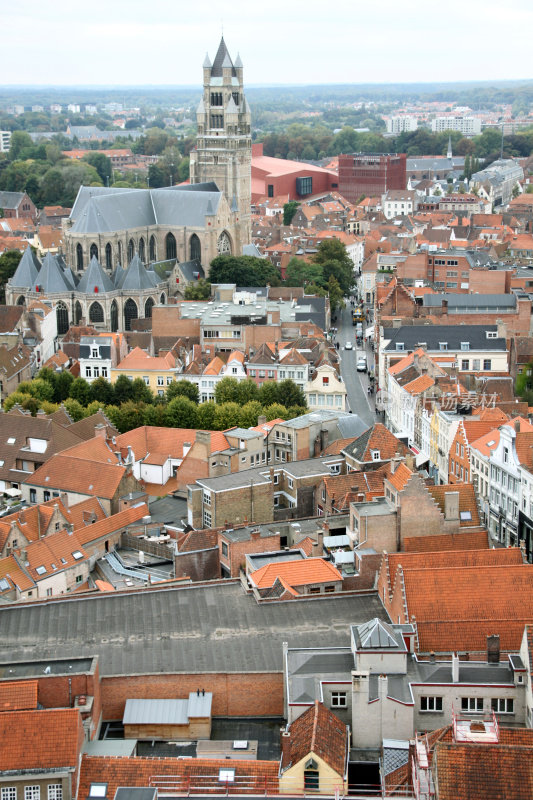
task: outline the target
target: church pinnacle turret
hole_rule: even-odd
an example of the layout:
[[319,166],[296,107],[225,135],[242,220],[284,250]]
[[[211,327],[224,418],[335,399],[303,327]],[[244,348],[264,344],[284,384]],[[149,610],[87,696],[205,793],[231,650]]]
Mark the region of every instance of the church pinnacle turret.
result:
[[451,160],[453,156],[452,151],[452,147],[451,134],[449,137],[447,153],[447,159],[450,160]]
[[235,243],[235,253],[251,241],[250,213],[251,199],[251,113],[244,94],[242,62],[239,55],[233,63],[223,36],[212,64],[207,54],[203,64],[203,94],[197,110],[197,126],[196,149],[190,153],[190,183],[215,182],[220,191],[224,194],[233,215],[239,241]]

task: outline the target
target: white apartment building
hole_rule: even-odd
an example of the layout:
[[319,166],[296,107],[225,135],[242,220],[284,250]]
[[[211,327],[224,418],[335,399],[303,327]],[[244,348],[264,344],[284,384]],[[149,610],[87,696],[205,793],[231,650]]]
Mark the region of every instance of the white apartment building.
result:
[[382,197],[383,213],[388,220],[398,216],[404,216],[412,213],[417,210],[418,202],[418,196],[415,191],[405,190],[390,190]]
[[491,469],[490,460],[491,454],[499,442],[500,433],[497,429],[472,442],[470,449],[470,472],[473,484],[475,488],[480,508],[482,521],[486,525],[488,524],[490,503],[490,475]]
[[11,131],[0,131],[0,152],[8,152],[10,148],[11,135]]
[[417,131],[418,126],[418,120],[415,116],[401,115],[397,115],[385,118],[388,134],[396,135],[405,132]]
[[432,120],[431,125],[431,129],[433,133],[438,133],[450,130],[459,131],[464,137],[472,137],[481,133],[481,120],[475,117],[469,116],[441,116]]
[[490,495],[489,518],[489,531],[493,537],[506,546],[516,546],[518,542],[518,513],[521,479],[520,464],[515,445],[516,434],[520,427],[518,420],[514,425],[503,425],[500,429],[500,440],[490,454]]

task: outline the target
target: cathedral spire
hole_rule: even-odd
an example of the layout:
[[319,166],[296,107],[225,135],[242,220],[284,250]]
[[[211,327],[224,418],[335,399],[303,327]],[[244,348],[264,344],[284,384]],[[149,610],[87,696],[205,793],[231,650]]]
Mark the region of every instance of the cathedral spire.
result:
[[453,155],[452,152],[452,148],[451,135],[449,135],[448,147],[447,152],[447,157],[450,161],[451,160]]
[[211,77],[222,77],[223,73],[222,72],[223,67],[231,67],[232,71],[232,76],[236,77],[235,69],[227,48],[224,38],[222,35],[220,42],[211,70]]

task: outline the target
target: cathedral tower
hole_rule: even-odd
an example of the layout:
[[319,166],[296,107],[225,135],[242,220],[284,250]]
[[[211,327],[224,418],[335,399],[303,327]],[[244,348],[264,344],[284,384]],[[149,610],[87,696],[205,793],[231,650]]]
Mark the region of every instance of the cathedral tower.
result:
[[235,217],[234,229],[239,240],[232,243],[232,254],[241,255],[243,246],[251,242],[250,208],[251,204],[251,113],[243,91],[243,67],[239,55],[233,64],[223,37],[212,65],[207,54],[203,66],[203,95],[197,110],[197,128],[196,149],[190,152],[190,184],[214,181],[225,196]]

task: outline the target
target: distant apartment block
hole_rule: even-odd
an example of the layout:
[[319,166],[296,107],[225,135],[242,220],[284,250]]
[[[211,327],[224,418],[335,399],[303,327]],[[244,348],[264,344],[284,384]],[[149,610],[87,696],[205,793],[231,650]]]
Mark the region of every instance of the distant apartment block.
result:
[[0,152],[8,152],[10,148],[11,135],[11,131],[0,131]]
[[471,137],[481,133],[481,120],[477,118],[469,116],[443,116],[432,119],[431,128],[433,133],[438,133],[449,130],[459,131],[464,137]]
[[418,121],[416,117],[400,115],[386,118],[385,120],[388,134],[396,135],[405,132],[409,132],[417,130],[418,126]]
[[357,153],[356,154],[339,154],[339,185],[338,190],[343,197],[350,202],[355,203],[360,199],[361,195],[370,197],[381,196],[390,189],[406,189],[406,154],[379,154]]

